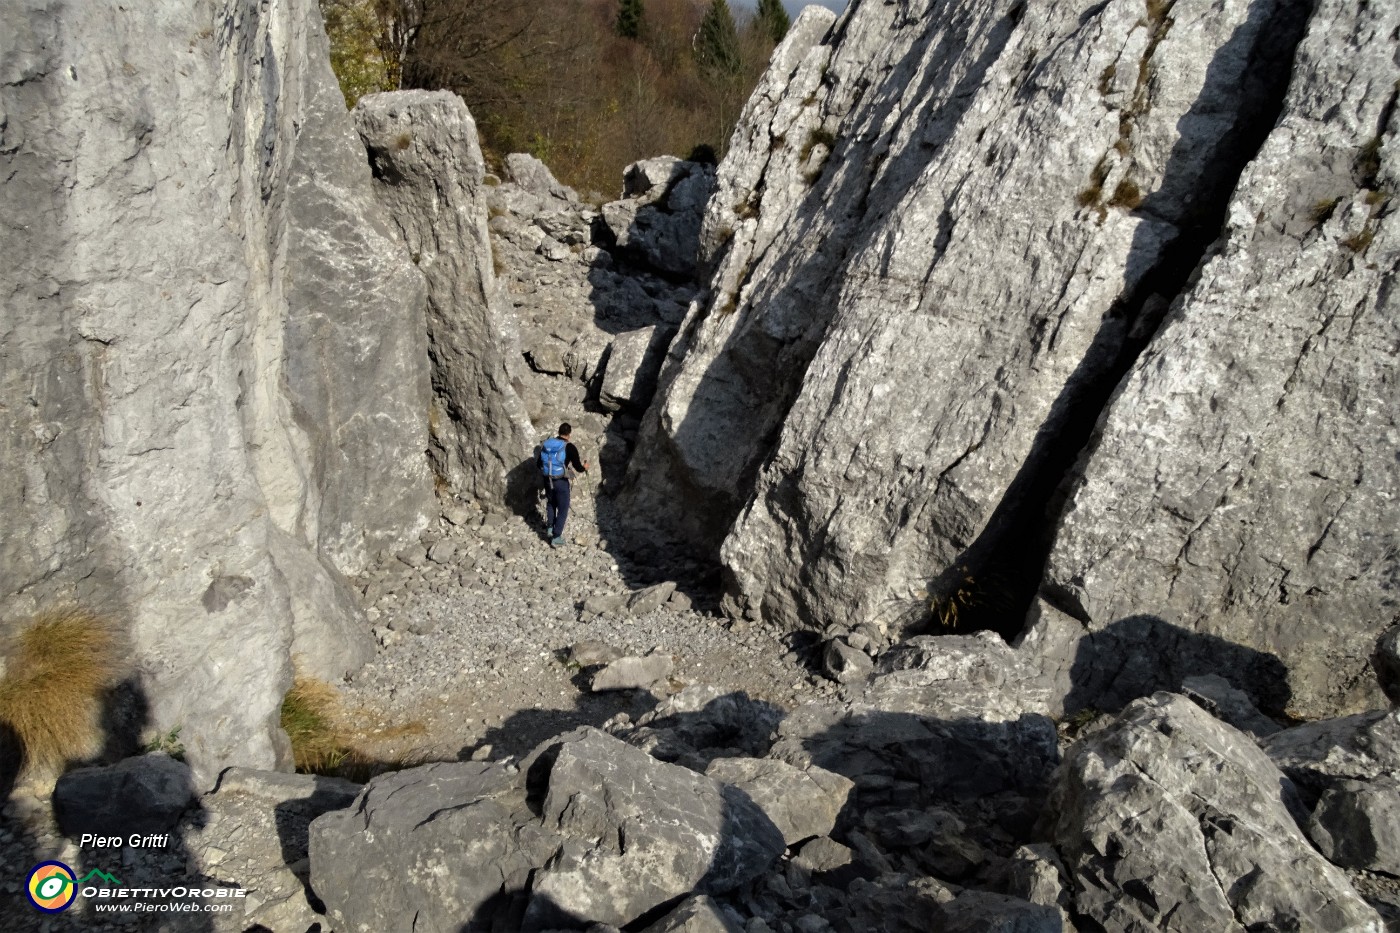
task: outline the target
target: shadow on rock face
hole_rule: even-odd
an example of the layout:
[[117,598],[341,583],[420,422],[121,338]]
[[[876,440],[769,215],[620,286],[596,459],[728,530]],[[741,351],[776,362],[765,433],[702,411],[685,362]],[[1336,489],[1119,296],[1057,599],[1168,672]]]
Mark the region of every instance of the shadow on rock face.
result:
[[1285,666],[1276,656],[1213,636],[1187,630],[1150,615],[1136,615],[1113,623],[1101,631],[1090,633],[1081,640],[1070,672],[1071,687],[1064,706],[1068,713],[1089,707],[1114,713],[1133,700],[1150,695],[1159,690],[1180,691],[1185,678],[1216,674],[1248,693],[1263,712],[1281,716],[1291,698]]

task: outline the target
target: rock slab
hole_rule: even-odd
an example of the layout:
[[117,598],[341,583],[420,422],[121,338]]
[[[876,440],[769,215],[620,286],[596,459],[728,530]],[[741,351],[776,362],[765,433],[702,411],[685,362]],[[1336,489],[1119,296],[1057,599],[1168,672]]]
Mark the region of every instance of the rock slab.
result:
[[1130,704],[1113,724],[1077,744],[1068,755],[1046,808],[1054,843],[1074,884],[1074,910],[1107,929],[1214,930],[1277,929],[1382,930],[1380,917],[1352,888],[1344,873],[1320,857],[1297,827],[1302,806],[1290,783],[1248,736],[1218,721],[1184,697],[1164,693]]

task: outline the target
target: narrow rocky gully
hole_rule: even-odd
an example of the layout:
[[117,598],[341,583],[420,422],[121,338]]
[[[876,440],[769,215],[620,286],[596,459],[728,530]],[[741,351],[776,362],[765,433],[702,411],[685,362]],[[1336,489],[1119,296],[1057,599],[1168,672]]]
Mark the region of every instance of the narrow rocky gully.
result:
[[377,657],[343,686],[345,704],[360,717],[368,751],[384,760],[501,760],[524,755],[545,739],[575,726],[629,723],[687,685],[703,684],[785,708],[838,687],[815,666],[815,636],[770,629],[719,613],[719,574],[689,554],[667,552],[664,538],[639,541],[638,521],[621,521],[607,493],[623,481],[640,414],[653,394],[665,349],[696,292],[696,252],[703,211],[714,184],[714,167],[661,157],[631,167],[621,199],[596,208],[556,181],[545,165],[524,154],[508,157],[505,180],[487,175],[467,187],[487,214],[498,314],[520,345],[506,345],[503,363],[537,443],[566,421],[590,471],[575,482],[565,548],[552,548],[545,535],[539,474],[528,460],[510,465],[509,505],[449,499],[439,522],[409,548],[381,554],[378,564],[355,582],[379,647]]

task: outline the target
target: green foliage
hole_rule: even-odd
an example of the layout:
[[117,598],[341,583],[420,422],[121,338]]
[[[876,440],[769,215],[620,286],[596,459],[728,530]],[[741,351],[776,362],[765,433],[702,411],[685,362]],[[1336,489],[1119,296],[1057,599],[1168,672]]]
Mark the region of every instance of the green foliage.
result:
[[696,40],[696,56],[703,69],[708,73],[720,75],[733,75],[739,72],[742,62],[738,32],[735,22],[726,0],[712,0],[702,21]]
[[619,187],[626,164],[659,154],[721,156],[739,114],[773,49],[772,40],[746,20],[736,25],[726,5],[715,14],[722,60],[716,69],[702,64],[702,24],[710,13],[709,0],[636,0],[635,9],[645,11],[636,38],[627,37],[633,0],[557,0],[549,5],[506,0],[360,0],[429,10],[412,34],[403,57],[403,87],[452,90],[465,100],[476,121],[488,162],[494,166],[509,152],[529,152],[546,161],[561,181],[579,190],[584,199],[610,200]]
[[776,45],[782,41],[791,25],[789,16],[780,0],[759,0],[753,24],[754,28]]
[[635,40],[640,38],[643,30],[644,16],[643,0],[620,0],[619,9],[615,27],[617,34],[622,37]]
[[181,727],[176,727],[168,732],[157,735],[150,740],[143,749],[147,753],[163,753],[178,761],[185,761],[185,748],[179,738]]
[[378,5],[371,0],[319,0],[331,48],[331,64],[339,82],[347,107],[353,107],[359,98],[367,94],[394,89],[396,84],[391,78],[389,67],[381,50],[383,23],[377,12]]

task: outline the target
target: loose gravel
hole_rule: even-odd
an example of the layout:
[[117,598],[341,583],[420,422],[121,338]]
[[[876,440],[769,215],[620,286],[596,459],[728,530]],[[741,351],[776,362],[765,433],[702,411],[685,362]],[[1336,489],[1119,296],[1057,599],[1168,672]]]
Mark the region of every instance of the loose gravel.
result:
[[[649,710],[659,698],[696,682],[742,692],[785,708],[837,689],[811,666],[810,652],[799,636],[723,619],[717,611],[717,593],[704,585],[704,567],[683,559],[657,561],[660,569],[643,567],[624,559],[599,531],[594,491],[585,480],[578,483],[564,548],[551,548],[544,536],[542,515],[483,514],[468,508],[452,509],[454,521],[359,580],[380,647],[377,657],[342,688],[347,705],[360,711],[367,731],[386,730],[376,749],[387,761],[406,754],[438,760],[471,757],[498,759],[523,755],[543,739],[583,723],[598,726],[620,714],[634,717]],[[665,652],[675,661],[671,678],[646,690],[591,693],[591,669],[574,660],[575,645],[627,655]],[[618,604],[666,581],[678,587],[661,607],[635,616]],[[423,735],[394,734],[410,723],[422,724]]]

